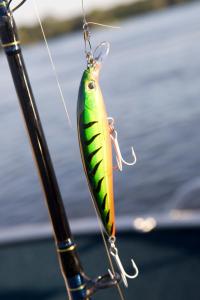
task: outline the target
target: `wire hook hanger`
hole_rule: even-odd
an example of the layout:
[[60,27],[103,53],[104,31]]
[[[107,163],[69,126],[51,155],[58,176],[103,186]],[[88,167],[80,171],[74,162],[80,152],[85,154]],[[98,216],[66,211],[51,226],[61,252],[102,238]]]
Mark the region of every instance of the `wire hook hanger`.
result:
[[86,15],[84,7],[84,1],[82,0],[82,4],[83,22],[83,32],[85,47],[85,53],[88,66],[93,66],[95,63],[95,59],[94,54],[96,50],[101,44],[106,44],[104,43],[110,44],[107,42],[103,42],[98,45],[93,52],[91,41],[91,38],[90,25],[94,25],[104,27],[118,29],[121,27],[109,25],[90,21],[88,22],[86,18]]

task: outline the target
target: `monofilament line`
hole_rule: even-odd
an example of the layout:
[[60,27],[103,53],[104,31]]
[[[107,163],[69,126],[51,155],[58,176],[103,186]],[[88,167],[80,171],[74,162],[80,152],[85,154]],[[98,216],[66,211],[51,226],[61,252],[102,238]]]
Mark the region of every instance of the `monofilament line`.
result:
[[82,0],[82,10],[83,18],[83,22],[84,24],[87,23],[86,16],[86,14],[84,6],[84,1]]
[[70,127],[72,127],[72,125],[68,110],[66,104],[66,103],[62,90],[59,80],[55,65],[53,60],[52,56],[47,40],[44,29],[42,23],[39,13],[39,12],[36,0],[32,0],[34,5],[35,12],[39,23],[44,40],[48,54],[52,68],[57,84],[58,88],[62,103],[64,107],[68,121]]
[[[97,219],[100,230],[102,237],[106,252],[111,269],[113,274],[115,274],[115,272],[111,257],[107,244],[106,239],[102,225],[99,215],[97,211],[97,209],[93,198],[91,195],[92,204],[93,204]],[[125,300],[125,299],[120,286],[118,282],[116,285],[117,285],[117,289],[119,294],[119,296],[121,300]]]

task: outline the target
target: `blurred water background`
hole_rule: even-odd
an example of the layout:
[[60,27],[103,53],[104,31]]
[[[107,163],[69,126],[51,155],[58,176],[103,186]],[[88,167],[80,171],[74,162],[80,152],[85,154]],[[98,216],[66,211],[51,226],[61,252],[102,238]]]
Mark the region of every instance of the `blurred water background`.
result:
[[[101,29],[92,31],[92,41],[94,46],[105,40],[111,43],[111,51],[101,71],[101,85],[109,116],[115,117],[115,122],[123,155],[127,160],[131,158],[130,146],[134,145],[138,160],[135,167],[124,167],[123,173],[115,172],[115,184],[116,212],[118,216],[134,216],[169,213],[175,208],[184,208],[199,213],[199,193],[194,192],[184,201],[184,189],[193,185],[198,192],[200,185],[200,173],[199,169],[200,155],[199,149],[200,143],[200,98],[200,3],[197,2],[126,20],[120,24],[121,30]],[[76,33],[51,40],[49,43],[72,121],[73,129],[69,128],[44,43],[25,47],[24,52],[25,59],[44,128],[69,218],[92,217],[94,214],[80,159],[76,130],[76,106],[79,84],[85,64],[82,33]],[[0,227],[5,228],[15,225],[47,223],[48,216],[27,137],[21,117],[17,99],[5,57],[1,52],[0,57],[0,206]]]

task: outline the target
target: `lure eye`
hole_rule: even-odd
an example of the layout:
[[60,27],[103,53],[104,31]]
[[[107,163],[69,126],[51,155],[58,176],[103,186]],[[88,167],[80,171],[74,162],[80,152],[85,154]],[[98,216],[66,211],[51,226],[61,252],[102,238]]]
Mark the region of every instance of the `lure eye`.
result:
[[91,81],[90,83],[89,81],[88,88],[91,90],[95,88],[95,84],[94,81]]

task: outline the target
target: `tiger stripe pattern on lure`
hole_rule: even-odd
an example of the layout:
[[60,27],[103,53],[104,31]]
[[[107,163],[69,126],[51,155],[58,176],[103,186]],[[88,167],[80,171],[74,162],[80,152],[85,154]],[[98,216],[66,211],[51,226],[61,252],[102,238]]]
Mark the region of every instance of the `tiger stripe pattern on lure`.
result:
[[98,212],[108,236],[115,236],[115,216],[114,207],[113,184],[112,146],[111,144],[110,131],[105,107],[99,83],[99,77],[100,65],[96,64],[93,66],[89,66],[84,72],[80,84],[77,108],[77,120],[79,143],[83,166],[86,176],[91,194]]

